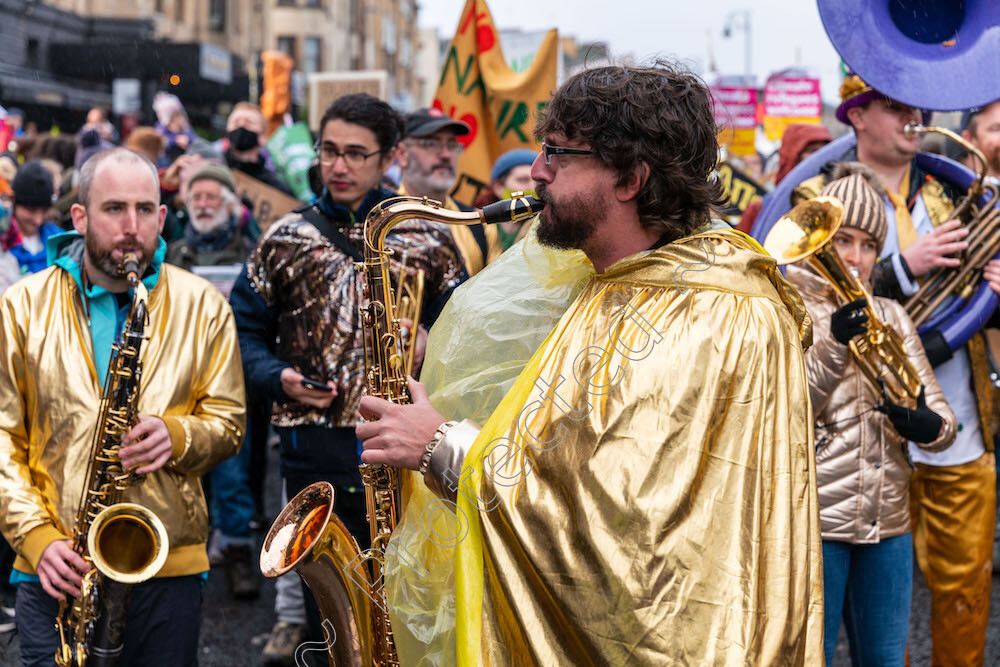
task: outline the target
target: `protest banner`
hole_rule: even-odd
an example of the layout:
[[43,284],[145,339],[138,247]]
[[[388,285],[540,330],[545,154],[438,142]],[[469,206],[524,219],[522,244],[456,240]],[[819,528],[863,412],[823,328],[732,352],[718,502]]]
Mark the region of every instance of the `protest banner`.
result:
[[237,186],[237,194],[242,200],[250,202],[252,206],[253,214],[257,221],[262,233],[276,220],[303,204],[299,200],[280,191],[238,170],[233,170],[232,174]]
[[543,108],[556,84],[558,53],[557,30],[549,30],[530,65],[523,73],[513,71],[504,58],[497,31],[485,0],[467,0],[455,34],[446,51],[433,106],[451,117],[467,123],[472,131],[458,140],[466,147],[458,162],[459,175],[453,196],[460,202],[471,203],[481,188],[488,187],[490,171],[495,160],[504,152],[517,148],[541,149],[533,135],[537,111]]
[[756,86],[718,85],[711,87],[713,113],[719,133],[719,145],[726,146],[731,154],[739,156],[755,153],[755,146],[757,91]]
[[721,211],[724,216],[737,221],[748,206],[754,201],[760,200],[767,192],[748,175],[726,162],[721,162],[717,167],[716,171],[721,184],[726,202]]
[[333,101],[344,95],[358,93],[366,93],[386,101],[388,78],[388,73],[383,70],[368,70],[366,71],[334,72],[321,72],[308,75],[309,105],[309,129],[315,132],[319,131],[319,122],[324,112]]
[[768,79],[764,89],[764,112],[763,125],[767,138],[772,141],[779,140],[783,135],[785,128],[791,123],[810,123],[817,124],[821,123],[822,107],[819,79],[799,76],[787,77],[777,75]]
[[315,156],[312,137],[305,123],[296,123],[291,125],[282,125],[270,137],[267,142],[267,148],[283,181],[290,187],[297,198],[304,202],[311,201],[314,195],[309,185],[308,170]]

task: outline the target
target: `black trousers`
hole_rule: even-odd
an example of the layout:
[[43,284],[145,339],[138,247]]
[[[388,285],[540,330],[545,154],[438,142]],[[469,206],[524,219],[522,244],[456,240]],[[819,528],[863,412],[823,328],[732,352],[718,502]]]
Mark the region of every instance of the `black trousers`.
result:
[[[362,552],[370,546],[370,531],[366,517],[365,493],[358,468],[360,462],[358,454],[359,446],[353,428],[343,427],[330,428],[310,426],[291,428],[276,428],[281,447],[281,467],[289,500],[307,486],[318,481],[328,481],[335,489],[335,512],[356,540]],[[322,643],[324,639],[321,617],[314,597],[303,580],[304,600],[307,623],[307,640]]]
[[[125,636],[125,649],[119,664],[123,667],[155,665],[165,667],[196,667],[200,626],[203,582],[198,575],[181,577],[157,578],[135,585],[128,609]],[[54,624],[60,603],[47,594],[38,582],[25,582],[18,586],[16,605],[16,621],[20,644],[21,662],[27,667],[51,667],[60,641]]]

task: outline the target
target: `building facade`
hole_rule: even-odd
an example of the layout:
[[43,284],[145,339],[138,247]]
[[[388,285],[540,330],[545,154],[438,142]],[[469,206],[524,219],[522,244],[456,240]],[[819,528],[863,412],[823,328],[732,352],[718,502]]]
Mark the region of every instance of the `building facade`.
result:
[[296,70],[302,74],[359,70],[385,70],[388,74],[388,101],[404,108],[415,106],[422,97],[421,81],[415,70],[419,41],[417,23],[418,6],[416,0],[50,0],[49,4],[80,15],[137,19],[151,16],[156,39],[173,42],[212,44],[225,49],[242,58],[250,74],[252,90],[259,54],[265,50],[283,51],[294,59]]

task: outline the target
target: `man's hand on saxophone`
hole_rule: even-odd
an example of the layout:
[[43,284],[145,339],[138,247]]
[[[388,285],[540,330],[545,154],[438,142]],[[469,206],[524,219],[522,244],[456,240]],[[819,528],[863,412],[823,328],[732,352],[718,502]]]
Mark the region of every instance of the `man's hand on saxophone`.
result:
[[37,566],[37,572],[41,586],[46,593],[54,599],[61,600],[65,599],[64,592],[73,597],[78,597],[81,593],[79,587],[82,581],[82,575],[90,571],[90,566],[82,556],[72,549],[72,541],[68,539],[54,541],[48,545],[42,553]]
[[360,401],[359,409],[362,416],[370,421],[360,424],[356,430],[357,437],[362,440],[364,449],[360,459],[367,464],[380,464],[417,470],[426,447],[445,420],[429,401],[425,386],[411,377],[408,382],[412,405],[398,405],[377,397],[365,396]]
[[144,464],[134,471],[138,474],[149,474],[163,467],[171,456],[172,448],[169,432],[164,422],[158,417],[140,414],[138,423],[123,437],[123,448],[119,451],[123,468],[127,469]]

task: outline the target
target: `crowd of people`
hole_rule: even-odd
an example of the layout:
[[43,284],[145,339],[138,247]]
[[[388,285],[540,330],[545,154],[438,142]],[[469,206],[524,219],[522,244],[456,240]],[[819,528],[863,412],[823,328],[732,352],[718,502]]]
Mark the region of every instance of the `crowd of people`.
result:
[[[149,302],[136,419],[123,435],[120,463],[145,479],[124,496],[154,512],[165,526],[170,548],[157,575],[132,587],[121,648],[122,664],[196,665],[204,580],[212,566],[224,567],[235,599],[259,598],[258,540],[271,523],[263,502],[269,441],[277,450],[283,504],[315,481],[333,485],[337,516],[363,551],[372,544],[360,462],[415,470],[397,549],[386,557],[396,583],[385,589],[401,664],[455,663],[831,664],[842,624],[854,664],[901,664],[906,658],[915,562],[930,590],[933,664],[983,665],[996,524],[995,440],[1000,422],[988,344],[982,332],[954,352],[932,333],[919,334],[902,304],[936,268],[957,265],[969,232],[953,213],[963,193],[916,162],[919,141],[902,131],[921,114],[849,74],[836,117],[855,131],[856,145],[795,188],[790,204],[832,196],[847,212],[830,246],[874,296],[844,304],[826,278],[803,261],[782,272],[750,235],[761,206],[748,207],[737,230],[714,215],[724,196],[713,174],[719,153],[708,91],[696,77],[670,65],[587,68],[555,89],[534,130],[542,151],[521,148],[497,156],[487,186],[469,203],[452,198],[469,125],[432,108],[403,114],[369,94],[345,94],[326,108],[315,136],[312,198],[263,229],[235,173],[291,195],[266,147],[268,120],[248,101],[233,105],[223,138],[211,143],[194,131],[178,98],[161,92],[152,104],[158,122],[122,135],[99,108],[72,137],[31,134],[20,111],[7,108],[10,144],[0,157],[0,517],[4,541],[2,631],[18,630],[22,663],[48,666],[63,643],[55,627],[62,601],[81,596],[90,567],[74,533],[101,406],[115,341],[137,310],[121,264],[134,252]],[[408,218],[385,241],[393,278],[424,276],[415,368],[407,406],[366,395],[362,221],[380,203],[401,195],[427,197],[456,212],[509,198],[518,191],[536,195],[546,206],[533,222],[458,226]],[[303,641],[324,642],[323,618],[308,585],[291,573],[276,580],[275,621],[262,655],[264,664],[290,664]],[[893,400],[860,370],[856,345],[874,316],[898,334],[921,387],[911,403]],[[987,156],[988,179],[1000,179],[1000,101],[965,114],[962,134]],[[832,140],[822,125],[790,125],[777,154],[776,182]],[[422,528],[431,507],[450,507],[449,526],[469,537],[446,547]],[[233,267],[234,281],[221,290],[197,276],[204,267]],[[983,280],[1000,294],[1000,262],[989,262]]]

